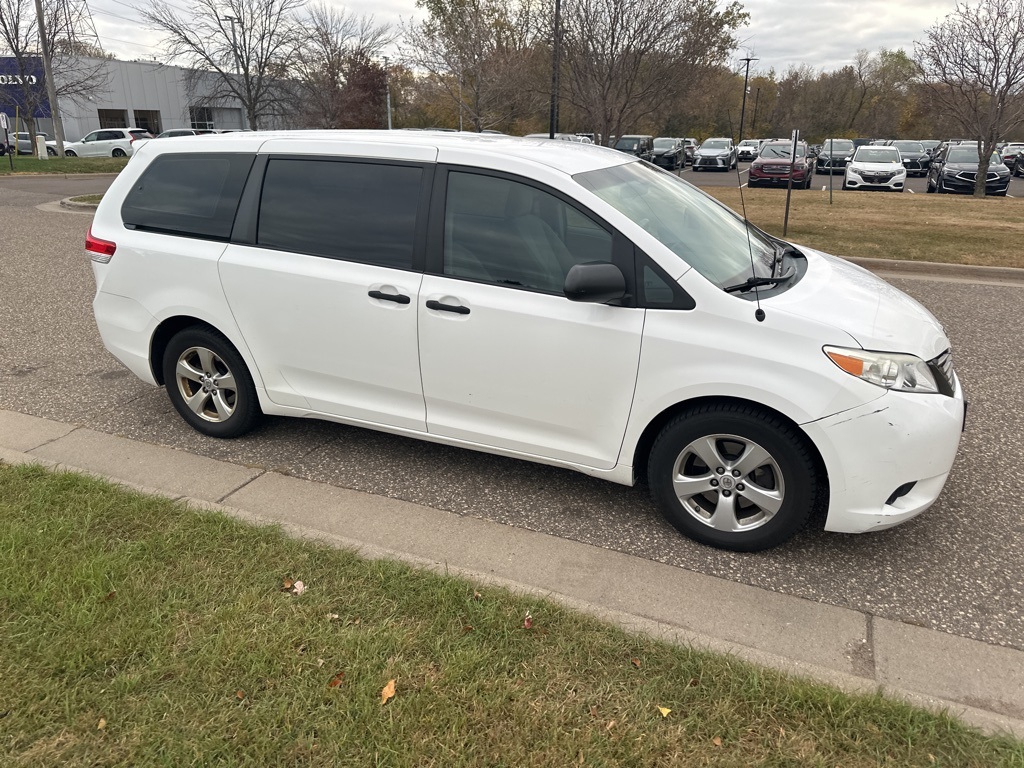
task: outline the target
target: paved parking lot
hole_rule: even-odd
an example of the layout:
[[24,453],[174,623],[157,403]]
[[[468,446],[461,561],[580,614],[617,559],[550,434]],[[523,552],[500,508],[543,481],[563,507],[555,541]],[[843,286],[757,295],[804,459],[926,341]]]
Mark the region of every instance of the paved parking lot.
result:
[[893,281],[934,311],[951,335],[958,370],[971,403],[968,427],[949,485],[937,505],[918,520],[890,531],[854,537],[810,531],[778,550],[751,555],[715,551],[688,541],[659,519],[642,488],[624,488],[565,471],[323,422],[270,419],[254,434],[236,441],[214,441],[186,428],[161,391],[138,382],[102,348],[90,313],[94,282],[82,247],[89,216],[36,208],[63,196],[103,190],[109,179],[0,179],[0,201],[5,213],[0,268],[0,407],[85,425],[100,430],[247,465],[280,469],[299,476],[539,531],[708,574],[985,641],[1024,649],[1024,521],[1016,494],[1024,485],[1024,423],[1024,365],[1018,353],[1024,332],[1024,287],[918,279]]

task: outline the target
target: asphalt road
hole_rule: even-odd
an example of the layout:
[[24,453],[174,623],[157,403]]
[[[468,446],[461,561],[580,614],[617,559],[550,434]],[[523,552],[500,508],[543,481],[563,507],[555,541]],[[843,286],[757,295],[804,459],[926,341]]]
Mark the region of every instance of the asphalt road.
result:
[[[678,172],[680,176],[693,184],[701,187],[746,185],[749,163],[741,162],[737,170],[725,171],[704,171],[694,172],[690,166]],[[831,177],[815,173],[812,189],[828,189],[830,182],[835,193],[848,194],[842,191],[843,175],[837,173]],[[908,178],[906,185],[907,193],[921,194],[926,192],[926,178],[915,176]],[[1024,177],[1011,177],[1008,193],[1009,197],[1024,197]],[[849,194],[865,194],[865,192],[850,191]],[[793,190],[797,194],[803,190]],[[784,191],[783,187],[778,191]]]
[[625,488],[566,471],[324,422],[273,418],[247,437],[229,442],[204,438],[185,426],[161,391],[138,381],[102,348],[90,310],[95,284],[82,246],[89,216],[35,207],[67,195],[102,191],[109,179],[0,179],[0,205],[4,209],[0,275],[0,407],[88,426],[94,429],[243,464],[276,469],[298,476],[518,526],[753,585],[993,643],[1024,649],[1024,521],[1017,493],[1024,485],[1024,360],[1019,353],[1024,332],[1024,287],[920,279],[892,281],[934,311],[952,338],[956,365],[971,403],[967,430],[948,486],[936,505],[916,520],[892,530],[859,536],[807,531],[783,547],[763,554],[729,553],[703,547],[680,536],[658,517],[643,488]]

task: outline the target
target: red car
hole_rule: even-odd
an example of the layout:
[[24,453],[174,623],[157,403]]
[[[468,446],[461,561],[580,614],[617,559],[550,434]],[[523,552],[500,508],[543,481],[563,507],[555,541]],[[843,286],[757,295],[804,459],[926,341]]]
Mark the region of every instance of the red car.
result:
[[749,168],[748,187],[765,186],[788,186],[791,177],[794,187],[809,189],[813,181],[813,162],[809,156],[807,144],[803,142],[797,142],[795,162],[793,158],[793,143],[788,141],[765,142],[760,152]]

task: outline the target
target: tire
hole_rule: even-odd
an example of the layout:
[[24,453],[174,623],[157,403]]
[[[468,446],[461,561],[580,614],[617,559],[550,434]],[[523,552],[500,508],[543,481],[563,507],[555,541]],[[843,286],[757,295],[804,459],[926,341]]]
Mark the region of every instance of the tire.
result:
[[63,154],[67,157],[77,157],[77,153],[72,150],[68,149],[66,149]]
[[933,194],[936,192],[936,188],[931,182],[929,177],[926,184],[926,192]]
[[112,157],[117,158],[122,158],[127,156],[127,153],[123,149],[119,148],[114,148],[112,151]]
[[227,339],[211,329],[195,326],[180,331],[168,343],[162,363],[165,386],[172,403],[184,420],[197,431],[207,436],[219,438],[233,438],[250,431],[259,421],[261,414],[253,381],[243,359]]
[[57,151],[53,148],[51,147],[47,147],[47,155],[50,156],[55,156],[57,155]]
[[804,525],[823,497],[827,483],[822,481],[812,451],[796,427],[749,404],[729,403],[699,406],[676,417],[664,427],[653,445],[647,468],[651,495],[668,522],[683,534],[705,544],[729,550],[753,552],[775,547],[793,537]]
[[844,180],[841,189],[845,191],[849,191],[849,186],[848,188],[845,178]]

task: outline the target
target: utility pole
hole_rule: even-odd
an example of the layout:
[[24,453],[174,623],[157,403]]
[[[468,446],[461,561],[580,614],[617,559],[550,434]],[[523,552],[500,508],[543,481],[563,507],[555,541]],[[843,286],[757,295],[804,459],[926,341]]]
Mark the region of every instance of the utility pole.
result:
[[225,15],[219,20],[229,22],[231,26],[232,46],[232,52],[235,64],[235,75],[240,74],[240,58],[238,54],[238,48],[235,27],[235,23],[241,23],[241,19],[235,16]]
[[52,122],[56,139],[58,156],[63,158],[64,152],[64,133],[59,108],[52,68],[51,54],[47,37],[41,0],[35,0],[35,5],[39,30],[40,42],[44,68],[44,75],[49,103]]
[[386,89],[387,126],[388,130],[392,130],[391,98],[390,89],[390,82],[388,64],[389,60],[387,56],[383,57],[385,71]]
[[739,130],[739,143],[743,140],[744,125],[745,107],[747,95],[750,63],[760,59],[751,57],[747,57],[739,60],[745,62],[745,72]]
[[555,0],[553,27],[552,56],[553,61],[552,68],[552,83],[550,107],[549,138],[554,139],[558,130],[559,106],[558,102],[559,98],[560,60],[560,40],[561,36],[560,9],[561,4],[560,0]]
[[751,125],[752,130],[756,132],[757,116],[758,112],[759,96],[761,88],[757,86],[755,93],[755,99],[754,108]]

